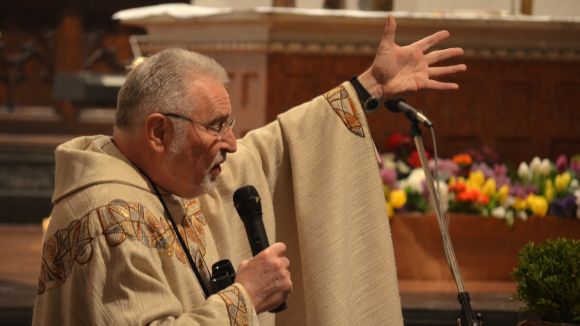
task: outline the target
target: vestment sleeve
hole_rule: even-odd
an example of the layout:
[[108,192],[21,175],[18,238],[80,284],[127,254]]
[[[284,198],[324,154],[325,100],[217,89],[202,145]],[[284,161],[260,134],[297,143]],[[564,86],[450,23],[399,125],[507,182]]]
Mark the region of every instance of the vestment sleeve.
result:
[[276,322],[286,325],[354,325],[358,324],[389,325],[403,325],[391,236],[379,174],[377,154],[362,108],[354,90],[349,83],[344,83],[325,94],[279,115],[276,121],[247,135],[238,146],[247,158],[236,166],[231,180],[239,178],[234,184],[255,183],[262,196],[264,219],[269,236],[286,243],[294,287],[288,302],[288,312],[276,315]]

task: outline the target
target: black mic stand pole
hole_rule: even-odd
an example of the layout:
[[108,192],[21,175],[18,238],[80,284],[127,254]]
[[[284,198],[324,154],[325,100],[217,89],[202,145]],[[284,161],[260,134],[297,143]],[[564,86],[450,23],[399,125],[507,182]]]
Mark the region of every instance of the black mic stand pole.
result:
[[465,326],[482,326],[482,314],[474,315],[471,307],[469,294],[465,290],[449,234],[447,223],[443,215],[438,194],[435,190],[433,179],[426,156],[418,121],[416,117],[405,115],[411,120],[411,133],[418,152],[422,167],[424,171],[430,195],[431,201],[435,209],[437,219],[441,234],[445,254],[452,274],[457,286],[458,292],[457,298],[461,306],[461,314],[457,321],[458,325]]

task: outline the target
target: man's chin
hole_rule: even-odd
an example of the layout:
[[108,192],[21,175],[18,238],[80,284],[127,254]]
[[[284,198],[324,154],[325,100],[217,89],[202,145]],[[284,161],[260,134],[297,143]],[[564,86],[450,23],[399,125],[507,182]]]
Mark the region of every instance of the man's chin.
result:
[[178,196],[185,199],[189,199],[197,197],[206,194],[208,194],[215,191],[217,187],[217,176],[213,176],[207,173],[201,183],[194,187],[188,189],[188,192]]
[[195,197],[213,192],[216,190],[217,186],[217,178],[211,177],[207,176],[209,177],[204,178],[203,182],[194,190],[194,196],[192,197]]

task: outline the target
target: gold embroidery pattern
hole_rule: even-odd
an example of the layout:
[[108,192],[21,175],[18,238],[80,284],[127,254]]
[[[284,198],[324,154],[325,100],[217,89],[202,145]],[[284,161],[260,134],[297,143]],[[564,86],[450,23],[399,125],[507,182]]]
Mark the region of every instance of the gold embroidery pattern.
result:
[[248,316],[248,312],[245,301],[241,294],[241,292],[235,285],[229,288],[218,293],[218,294],[224,302],[226,306],[230,320],[230,326],[245,326],[249,325]]
[[115,247],[119,245],[127,239],[140,241],[146,247],[158,249],[169,256],[175,255],[182,263],[187,264],[187,259],[173,232],[164,217],[155,217],[151,212],[144,208],[141,204],[133,202],[129,203],[122,200],[115,200],[107,205],[96,209],[102,229],[102,232],[105,237],[107,242],[110,247]]
[[193,258],[197,266],[201,270],[205,270],[203,258],[205,256],[207,248],[207,241],[205,233],[205,227],[207,223],[203,214],[201,211],[199,200],[194,199],[184,203],[185,215],[182,221],[182,230],[179,231],[185,235],[185,239],[190,252],[194,253]]
[[[109,204],[96,208],[81,218],[71,222],[69,226],[54,233],[44,244],[39,281],[38,294],[42,294],[47,290],[61,286],[70,275],[75,262],[79,264],[85,264],[92,258],[93,250],[93,235],[96,230],[90,230],[90,221],[98,218],[102,231],[108,245],[113,248],[118,246],[128,239],[138,241],[147,247],[157,249],[161,252],[170,256],[174,255],[182,264],[187,264],[187,259],[181,247],[177,241],[173,231],[164,217],[157,217],[139,203],[113,200]],[[206,252],[207,244],[204,228],[207,224],[196,199],[185,204],[185,214],[182,233],[188,243],[196,243],[195,247],[187,245],[194,257],[202,262]]]
[[92,242],[93,238],[90,236],[90,232],[88,220],[90,213],[82,218],[72,221],[68,228],[62,229],[58,231],[51,237],[47,239],[43,247],[43,253],[42,257],[38,288],[38,294],[41,294],[50,289],[61,286],[71,273],[74,263],[85,264],[91,259],[93,251]]
[[364,131],[353,104],[344,86],[341,85],[324,94],[325,99],[326,99],[332,108],[351,132],[360,137],[365,137]]

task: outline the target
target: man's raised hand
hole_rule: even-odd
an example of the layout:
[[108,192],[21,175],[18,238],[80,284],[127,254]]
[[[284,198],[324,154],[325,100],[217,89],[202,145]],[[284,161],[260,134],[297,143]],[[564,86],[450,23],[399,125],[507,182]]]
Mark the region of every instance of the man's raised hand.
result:
[[389,15],[382,39],[371,67],[359,76],[359,81],[374,97],[385,99],[399,97],[411,92],[415,92],[422,89],[449,90],[458,89],[458,84],[449,82],[443,82],[433,79],[446,75],[464,71],[468,68],[463,64],[433,67],[433,65],[445,60],[462,55],[464,51],[460,48],[450,48],[428,52],[430,48],[449,37],[449,31],[439,31],[412,44],[402,47],[395,43],[396,20],[393,16]]

